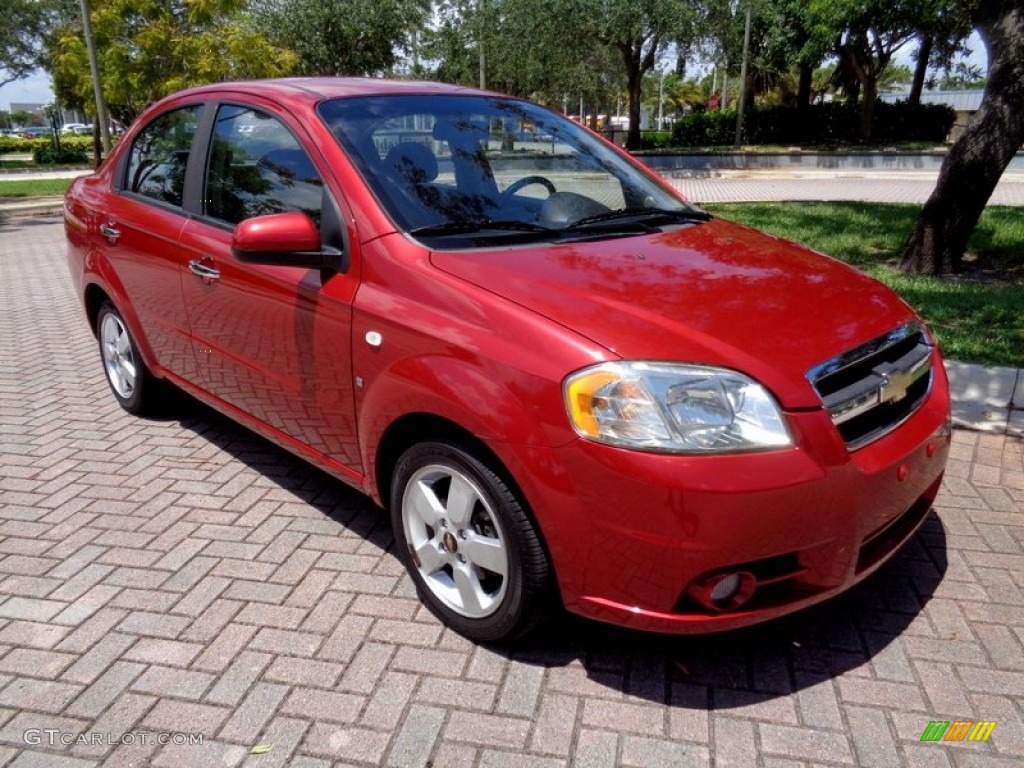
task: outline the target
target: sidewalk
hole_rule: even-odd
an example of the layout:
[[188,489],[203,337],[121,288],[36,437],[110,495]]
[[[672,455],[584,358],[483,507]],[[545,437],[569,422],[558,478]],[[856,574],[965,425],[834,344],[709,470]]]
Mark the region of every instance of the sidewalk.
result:
[[945,361],[953,404],[953,421],[955,426],[981,431],[1020,437],[1024,437],[1024,370],[1007,367],[987,367],[951,361]]

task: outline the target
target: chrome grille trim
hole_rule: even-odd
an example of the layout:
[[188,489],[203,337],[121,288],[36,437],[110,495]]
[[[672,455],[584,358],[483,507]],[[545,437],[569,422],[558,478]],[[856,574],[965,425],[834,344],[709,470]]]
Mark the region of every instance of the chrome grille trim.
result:
[[[931,391],[933,343],[918,322],[912,322],[815,366],[807,372],[807,377],[821,399],[822,403],[850,449],[855,449],[874,441],[895,429],[914,413]],[[871,421],[871,412],[884,406],[877,414],[877,421]],[[912,391],[913,400],[904,403]],[[919,384],[920,380],[926,377],[927,383]],[[860,418],[861,423],[851,423]]]
[[865,358],[916,334],[920,334],[927,339],[919,322],[912,321],[870,341],[827,360],[811,368],[807,373],[807,378],[812,384],[827,376],[838,372]]

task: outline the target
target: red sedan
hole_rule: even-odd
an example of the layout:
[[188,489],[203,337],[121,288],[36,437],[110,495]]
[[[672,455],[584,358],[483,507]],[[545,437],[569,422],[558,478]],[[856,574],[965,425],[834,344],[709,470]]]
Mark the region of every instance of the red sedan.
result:
[[557,606],[597,619],[662,632],[707,632],[752,624],[819,602],[865,578],[895,553],[921,524],[941,483],[950,437],[947,383],[936,343],[914,312],[881,284],[830,258],[709,215],[689,204],[633,160],[575,123],[528,102],[455,86],[359,79],[295,79],[206,86],[170,96],[143,114],[97,173],[74,181],[64,205],[69,262],[113,395],[132,414],[151,408],[167,384],[179,387],[370,496],[391,511],[397,549],[426,604],[449,625],[477,641],[509,640],[528,631]]

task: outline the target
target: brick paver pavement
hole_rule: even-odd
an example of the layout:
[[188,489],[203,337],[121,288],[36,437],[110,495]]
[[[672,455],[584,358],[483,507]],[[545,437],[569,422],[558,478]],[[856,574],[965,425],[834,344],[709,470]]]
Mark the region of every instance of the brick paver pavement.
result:
[[[68,282],[59,223],[36,218],[0,227],[0,766],[317,766],[384,763],[397,766],[709,765],[1020,766],[1024,758],[1024,461],[1021,440],[957,431],[947,482],[921,534],[889,567],[844,598],[768,626],[709,638],[658,638],[565,618],[531,643],[504,652],[475,646],[441,627],[421,606],[394,555],[386,518],[363,498],[206,408],[185,403],[167,420],[141,420],[120,412],[103,379],[95,350]],[[920,743],[923,729],[933,720],[997,720],[988,743]],[[160,731],[203,734],[203,745],[152,743]],[[272,745],[266,754],[249,754],[254,745]]]

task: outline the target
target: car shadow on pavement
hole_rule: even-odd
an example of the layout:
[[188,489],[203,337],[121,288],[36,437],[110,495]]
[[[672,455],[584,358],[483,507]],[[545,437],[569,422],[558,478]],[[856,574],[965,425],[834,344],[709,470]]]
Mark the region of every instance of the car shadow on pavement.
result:
[[[920,530],[888,564],[849,592],[803,611],[753,627],[708,635],[672,636],[628,630],[562,613],[527,639],[511,645],[487,648],[514,663],[546,668],[549,689],[617,699],[624,693],[628,698],[692,710],[751,708],[770,714],[774,701],[811,688],[840,675],[870,676],[872,666],[888,679],[914,679],[909,663],[896,639],[903,633],[934,636],[922,610],[937,590],[947,569],[945,529],[934,510],[929,512]],[[394,558],[388,515],[361,494],[186,395],[173,395],[176,420],[187,430],[219,447],[277,486],[362,537],[386,558]],[[403,576],[395,596],[413,597],[410,578]]]
[[630,697],[676,707],[714,710],[764,706],[770,715],[771,700],[788,696],[844,674],[871,676],[870,666],[883,667],[887,678],[913,680],[913,672],[900,646],[892,642],[906,632],[932,636],[922,609],[938,587],[947,568],[944,527],[932,509],[919,532],[891,562],[849,592],[805,610],[753,627],[707,635],[666,636],[628,630],[565,615],[525,646],[503,651],[510,659],[553,668],[575,668],[576,685],[597,696],[599,687],[620,692]]

